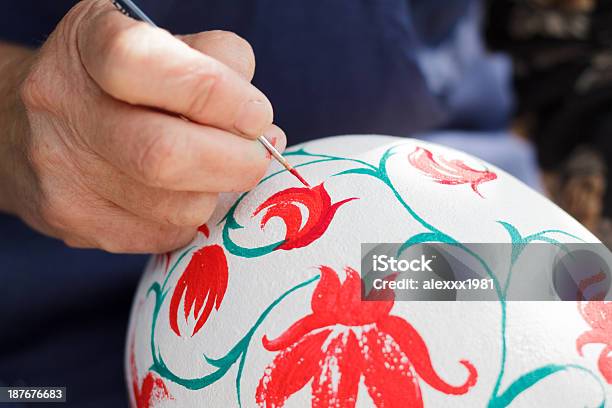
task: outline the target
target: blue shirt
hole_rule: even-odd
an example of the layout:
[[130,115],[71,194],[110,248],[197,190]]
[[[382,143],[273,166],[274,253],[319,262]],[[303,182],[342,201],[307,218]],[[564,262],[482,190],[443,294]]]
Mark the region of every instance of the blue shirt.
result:
[[[506,78],[499,78],[494,59],[484,51],[480,38],[478,2],[469,0],[339,0],[335,1],[265,0],[139,0],[139,5],[160,25],[177,34],[219,29],[235,31],[252,44],[258,62],[254,82],[271,100],[275,110],[275,120],[286,132],[291,144],[330,135],[349,133],[378,133],[407,136],[417,132],[447,128],[468,130],[499,129],[505,126],[511,104]],[[127,402],[122,368],[125,331],[132,294],[146,259],[142,256],[109,255],[99,251],[69,249],[60,242],[32,231],[17,219],[0,214],[0,275],[3,284],[0,295],[0,383],[11,385],[67,385],[70,402],[77,406],[124,406]],[[36,46],[40,44],[74,2],[70,0],[22,0],[4,6],[0,18],[0,39]]]

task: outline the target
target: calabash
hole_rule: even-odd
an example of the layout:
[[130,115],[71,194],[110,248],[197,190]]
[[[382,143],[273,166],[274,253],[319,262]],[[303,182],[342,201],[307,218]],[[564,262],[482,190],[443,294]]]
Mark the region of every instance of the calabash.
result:
[[612,399],[612,306],[604,302],[508,302],[504,297],[502,277],[492,276],[499,286],[494,301],[414,302],[394,300],[393,296],[375,302],[361,300],[361,242],[434,242],[507,243],[540,239],[547,242],[599,242],[586,229],[547,199],[504,172],[465,153],[416,140],[379,136],[340,136],[311,142],[288,149],[287,156],[312,186],[305,188],[273,162],[266,178],[250,193],[222,195],[220,206],[191,244],[172,253],[152,257],[135,295],[126,345],[126,370],[132,406],[189,407],[397,407],[440,406],[598,407]]

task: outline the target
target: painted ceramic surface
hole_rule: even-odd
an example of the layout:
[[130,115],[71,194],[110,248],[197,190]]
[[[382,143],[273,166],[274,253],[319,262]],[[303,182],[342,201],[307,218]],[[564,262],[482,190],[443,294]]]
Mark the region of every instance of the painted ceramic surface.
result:
[[[126,346],[126,369],[132,404],[139,407],[421,407],[507,407],[601,407],[612,399],[612,306],[602,302],[504,302],[504,292],[512,287],[512,278],[494,276],[499,302],[364,302],[360,301],[360,242],[436,242],[455,243],[466,242],[598,242],[588,231],[552,203],[502,171],[465,154],[421,141],[379,136],[342,136],[312,142],[290,149],[287,155],[313,187],[307,189],[273,163],[268,176],[251,193],[224,195],[220,207],[189,246],[169,254],[153,257],[136,293]],[[485,270],[494,261],[472,255]]]

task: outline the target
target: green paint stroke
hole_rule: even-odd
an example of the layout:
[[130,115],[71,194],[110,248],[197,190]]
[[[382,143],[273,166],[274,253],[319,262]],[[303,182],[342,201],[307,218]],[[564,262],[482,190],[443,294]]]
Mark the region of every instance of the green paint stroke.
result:
[[[202,377],[189,379],[180,377],[170,370],[162,358],[160,351],[155,342],[155,329],[161,307],[165,298],[164,287],[160,287],[157,282],[151,285],[148,293],[154,293],[156,297],[150,341],[151,353],[153,359],[153,363],[150,369],[164,378],[174,382],[190,390],[198,390],[206,387],[214,383],[224,376],[231,367],[240,359],[239,366],[236,378],[236,387],[238,404],[241,406],[240,394],[240,382],[243,370],[245,360],[249,345],[255,332],[274,308],[288,296],[299,289],[311,284],[321,278],[319,274],[293,287],[286,291],[269,305],[262,313],[251,328],[226,355],[218,359],[214,359],[204,356],[207,362],[217,369],[211,373]],[[181,255],[173,267],[172,272],[180,261],[191,249],[191,248]],[[168,282],[167,277],[164,286]]]
[[[493,280],[495,289],[500,302],[501,312],[501,362],[497,380],[489,402],[489,407],[505,407],[517,396],[532,386],[541,379],[562,369],[573,368],[586,371],[593,375],[590,371],[583,367],[577,366],[567,366],[551,365],[525,374],[516,381],[499,397],[498,393],[504,373],[507,356],[507,341],[506,337],[507,317],[507,307],[505,297],[508,280],[503,291],[496,276],[485,261],[481,257],[449,235],[441,231],[427,222],[421,217],[408,205],[392,183],[387,171],[387,162],[394,154],[393,149],[398,146],[393,146],[385,152],[381,158],[376,176],[389,186],[396,198],[416,221],[420,223],[428,232],[417,234],[406,241],[398,252],[400,253],[407,248],[417,243],[430,242],[438,242],[452,244],[457,246],[475,258],[485,269],[489,277]],[[559,241],[546,236],[546,234],[557,233],[580,240],[580,238],[561,230],[546,230],[522,238],[516,227],[508,223],[500,222],[509,233],[513,246],[513,251],[511,259],[511,267],[519,257],[526,243],[533,241],[541,241],[564,247]],[[363,169],[355,172],[373,175]],[[605,405],[605,395],[601,406]],[[553,369],[561,366],[561,369]]]
[[[603,384],[599,378],[590,370],[582,366],[570,364],[566,365],[561,365],[551,364],[536,369],[524,374],[519,377],[507,388],[505,392],[498,396],[493,398],[489,401],[488,408],[501,408],[506,407],[518,396],[523,392],[536,384],[543,379],[553,374],[571,369],[583,371],[595,379],[599,385],[603,394],[605,395],[605,389]],[[604,395],[603,401],[598,406],[598,408],[604,408],[606,400]]]
[[506,302],[507,291],[512,277],[513,267],[528,243],[536,241],[546,242],[557,246],[566,252],[568,251],[567,246],[555,239],[546,236],[546,234],[560,234],[584,242],[581,238],[561,230],[545,230],[523,237],[516,227],[507,222],[497,221],[509,234],[512,244],[512,252],[508,275],[503,290],[503,295],[499,298],[502,305],[501,356],[501,361],[499,373],[488,406],[491,408],[506,407],[519,395],[534,385],[543,378],[560,371],[564,371],[571,368],[586,372],[597,380],[602,390],[603,400],[599,407],[604,407],[606,401],[605,392],[601,380],[588,369],[582,366],[570,364],[566,365],[559,365],[551,364],[529,372],[516,379],[500,396],[499,391],[504,374],[507,357],[507,342],[506,329],[507,325]]
[[[360,160],[335,156],[309,153],[303,149],[284,153],[288,156],[303,156],[317,159],[294,166],[299,167],[330,161],[349,161],[365,166],[340,172],[332,176],[355,174],[375,177],[389,187],[397,200],[405,209],[426,231],[412,236],[400,248],[399,253],[416,243],[433,242],[447,243],[458,247],[476,259],[483,267],[493,282],[501,306],[501,346],[500,367],[495,385],[488,404],[490,408],[505,407],[521,394],[544,378],[555,373],[572,369],[584,371],[597,380],[605,396],[604,387],[600,379],[587,368],[576,365],[548,365],[521,375],[503,393],[499,394],[500,385],[504,375],[507,355],[506,332],[507,316],[505,296],[509,283],[513,265],[520,256],[526,244],[532,241],[541,241],[559,245],[563,244],[545,235],[557,233],[580,240],[582,239],[561,230],[547,230],[523,237],[514,226],[507,222],[499,221],[508,233],[513,245],[510,272],[503,288],[495,275],[486,262],[480,256],[451,236],[445,233],[426,221],[411,208],[390,180],[387,170],[387,162],[395,154],[394,149],[404,144],[398,144],[387,149],[381,158],[378,167]],[[320,275],[308,280],[286,291],[265,310],[246,334],[226,355],[218,359],[214,359],[204,356],[208,363],[218,369],[202,378],[184,379],[171,372],[164,362],[154,340],[155,330],[158,315],[166,295],[165,287],[170,276],[180,261],[193,247],[183,253],[172,267],[162,286],[156,283],[151,286],[148,293],[155,293],[156,297],[151,334],[151,351],[154,362],[151,369],[163,377],[193,390],[204,388],[222,378],[235,363],[239,360],[236,382],[237,402],[241,407],[241,391],[240,384],[249,345],[255,332],[275,307],[291,293],[318,280]],[[275,250],[283,241],[257,248],[243,248],[231,240],[230,231],[243,228],[235,219],[235,212],[239,204],[250,193],[243,193],[217,225],[224,223],[222,236],[225,248],[234,255],[247,258],[263,256]],[[282,173],[287,170],[281,170],[261,179],[261,184]],[[605,405],[605,398],[600,407]]]
[[[217,225],[225,222],[222,231],[222,238],[225,249],[232,254],[239,257],[248,258],[260,257],[269,254],[286,242],[284,240],[260,247],[250,248],[240,246],[231,239],[230,232],[237,229],[241,229],[244,227],[239,224],[235,218],[235,213],[242,200],[250,193],[246,192],[240,196]],[[376,167],[366,162],[360,160],[336,156],[313,154],[309,153],[302,149],[285,153],[285,156],[303,156],[315,158],[317,159],[296,165],[295,168],[302,167],[324,162],[337,161],[344,161],[355,162],[363,165],[369,167],[369,169],[363,169],[372,173],[378,170]],[[284,169],[273,173],[267,176],[260,181],[258,185],[261,185],[274,177],[288,171]],[[355,173],[361,173],[362,169],[358,169]]]

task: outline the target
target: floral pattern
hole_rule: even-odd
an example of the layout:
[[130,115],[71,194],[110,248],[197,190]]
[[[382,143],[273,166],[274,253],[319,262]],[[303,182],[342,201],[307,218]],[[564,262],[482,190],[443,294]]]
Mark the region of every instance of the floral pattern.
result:
[[139,386],[138,374],[136,366],[134,350],[134,344],[132,339],[130,350],[130,374],[132,378],[132,397],[131,404],[133,408],[152,408],[160,401],[172,399],[172,398],[163,380],[150,371],[148,371],[141,384]]
[[178,321],[179,307],[181,300],[184,296],[184,318],[187,322],[191,309],[196,322],[192,335],[196,334],[203,326],[212,312],[213,307],[218,310],[225,294],[228,283],[228,267],[226,258],[222,247],[218,245],[210,245],[202,248],[195,252],[185,270],[176,285],[171,299],[169,311],[170,325],[173,331],[180,336]]
[[584,319],[591,327],[591,329],[582,334],[577,340],[576,345],[578,353],[583,356],[583,347],[588,344],[603,344],[604,348],[600,353],[598,361],[598,366],[599,370],[609,384],[612,384],[612,302],[596,301],[588,301],[579,303],[579,310]]
[[159,401],[171,399],[169,392],[163,380],[151,372],[148,372],[144,379],[140,388],[139,388],[137,383],[133,383],[133,390],[135,398],[135,407],[140,408],[153,408]]
[[[322,183],[312,188],[291,188],[283,190],[271,196],[254,211],[253,217],[263,211],[264,215],[261,220],[261,228],[263,229],[269,220],[275,217],[281,218],[287,227],[284,241],[275,249],[289,250],[306,246],[322,236],[330,224],[338,208],[342,205],[357,198],[348,198],[333,204]],[[308,211],[308,218],[302,226],[302,214],[298,204],[303,205]]]
[[[166,352],[156,340],[161,313],[174,283],[174,292],[170,301],[170,328],[179,336],[179,306],[184,297],[184,314],[186,322],[191,309],[197,321],[192,336],[204,325],[214,307],[218,310],[226,291],[228,275],[226,255],[244,258],[262,257],[278,249],[291,250],[309,245],[325,233],[338,207],[355,198],[350,198],[333,204],[325,188],[321,184],[313,188],[292,188],[276,193],[254,210],[253,216],[262,213],[261,228],[273,217],[280,217],[286,226],[285,239],[260,247],[252,248],[242,247],[232,240],[231,232],[244,228],[236,219],[236,212],[250,192],[242,193],[216,225],[222,230],[215,236],[223,245],[210,245],[199,250],[194,245],[166,259],[162,279],[152,282],[146,293],[154,298],[148,345],[152,362],[141,386],[132,387],[137,398],[153,402],[169,397],[164,381],[191,391],[203,390],[229,375],[235,375],[236,406],[242,407],[244,398],[242,384],[243,373],[250,369],[247,354],[258,346],[252,341],[274,309],[293,306],[288,299],[303,288],[318,282],[311,303],[312,312],[290,327],[276,339],[262,338],[263,349],[277,353],[262,375],[246,406],[280,407],[299,390],[310,384],[313,407],[355,406],[359,388],[366,389],[375,405],[389,407],[422,406],[421,383],[448,395],[466,394],[476,383],[479,374],[469,361],[459,361],[468,372],[463,384],[454,386],[441,379],[432,366],[427,345],[414,327],[401,317],[392,315],[393,293],[375,292],[368,299],[377,302],[362,302],[360,296],[360,279],[355,271],[348,267],[343,284],[331,268],[322,267],[321,272],[288,288],[280,288],[275,298],[244,331],[242,336],[219,356],[211,356],[200,351],[195,351],[194,364],[207,366],[207,370],[199,376],[184,376],[174,371],[164,358]],[[442,184],[469,184],[476,193],[480,184],[497,178],[492,172],[473,169],[457,160],[436,159],[427,149],[409,143],[393,144],[381,155],[377,164],[354,158],[312,153],[301,148],[285,154],[305,158],[300,167],[323,162],[340,161],[357,165],[333,176],[358,175],[375,178],[386,186],[411,219],[420,224],[424,231],[408,237],[404,245],[427,242],[450,243],[467,252],[485,268],[494,285],[501,309],[500,347],[499,368],[486,405],[492,408],[506,407],[545,378],[571,370],[586,374],[600,385],[603,397],[600,406],[606,406],[606,394],[601,375],[582,365],[549,363],[510,377],[506,371],[508,358],[506,306],[505,294],[511,274],[501,283],[485,260],[465,247],[454,237],[442,231],[417,212],[388,174],[388,163],[405,145],[409,145],[411,161],[423,174]],[[600,357],[600,372],[610,381],[608,312],[592,313],[586,307],[583,314],[593,329],[580,337],[577,346],[580,353],[586,343],[603,343],[606,347]],[[523,245],[534,240],[560,244],[546,234],[556,233],[579,240],[580,238],[557,229],[548,229],[524,236],[510,222],[498,221],[507,231],[513,244],[512,264],[518,259]],[[262,184],[285,171],[281,170],[263,178]],[[204,224],[198,230],[209,239],[210,232]],[[182,269],[182,274],[176,283],[171,278]],[[190,261],[184,270],[182,261],[189,257]],[[303,221],[303,209],[308,211],[308,219]],[[479,393],[485,385],[481,380]]]
[[482,195],[478,190],[478,186],[483,183],[497,179],[496,174],[488,170],[477,170],[467,165],[462,161],[457,159],[449,160],[439,155],[435,159],[432,152],[422,147],[417,147],[408,157],[410,164],[415,167],[438,183],[448,185],[470,184],[473,191],[482,197]]
[[276,339],[270,340],[266,336],[261,340],[268,351],[280,351],[262,377],[256,392],[256,400],[260,407],[282,407],[290,396],[312,381],[312,407],[352,407],[356,405],[358,387],[362,376],[369,395],[377,407],[419,407],[423,405],[418,378],[422,379],[432,387],[446,394],[465,394],[477,381],[477,371],[468,360],[459,361],[468,369],[467,378],[463,384],[454,387],[439,377],[432,365],[427,346],[417,330],[402,318],[390,314],[395,300],[361,301],[361,281],[356,270],[346,268],[346,280],[341,284],[337,275],[330,267],[321,267],[321,279],[315,290],[311,301],[312,313],[297,321]]

